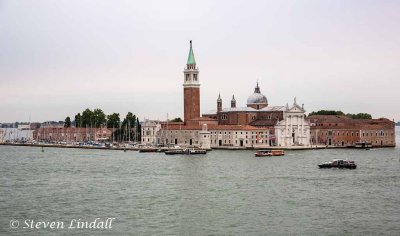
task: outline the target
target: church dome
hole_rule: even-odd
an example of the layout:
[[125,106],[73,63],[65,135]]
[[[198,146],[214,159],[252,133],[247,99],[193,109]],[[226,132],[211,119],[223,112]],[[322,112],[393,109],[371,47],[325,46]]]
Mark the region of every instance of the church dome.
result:
[[248,105],[253,104],[268,104],[267,99],[263,94],[259,93],[254,93],[248,97],[247,102]]
[[262,93],[261,95],[260,89],[257,82],[257,85],[253,94],[248,97],[247,101],[247,105],[263,105],[267,106],[268,104],[267,98]]

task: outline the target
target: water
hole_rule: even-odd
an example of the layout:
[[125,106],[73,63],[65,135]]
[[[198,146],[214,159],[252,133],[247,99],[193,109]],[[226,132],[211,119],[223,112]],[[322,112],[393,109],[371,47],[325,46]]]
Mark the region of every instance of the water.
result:
[[[46,148],[42,153],[40,148],[0,146],[0,235],[201,235],[388,235],[400,235],[400,147],[366,151],[345,149],[330,150],[290,151],[283,157],[255,158],[252,151],[212,151],[204,157],[168,156],[163,154],[114,151]],[[109,217],[115,218],[111,229],[67,229],[72,219],[92,221],[97,217],[104,221]],[[355,170],[319,169],[316,164],[336,158],[346,158],[355,160],[359,167]],[[65,223],[64,229],[35,229],[23,228],[27,219],[38,221],[61,221]],[[15,229],[10,228],[10,220],[19,220],[19,227]]]

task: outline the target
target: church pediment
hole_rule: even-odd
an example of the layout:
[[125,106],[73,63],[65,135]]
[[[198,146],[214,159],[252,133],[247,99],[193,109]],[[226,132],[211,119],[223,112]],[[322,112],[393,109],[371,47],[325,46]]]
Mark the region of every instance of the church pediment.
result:
[[286,111],[289,112],[295,112],[304,113],[305,111],[302,107],[296,104],[294,104]]

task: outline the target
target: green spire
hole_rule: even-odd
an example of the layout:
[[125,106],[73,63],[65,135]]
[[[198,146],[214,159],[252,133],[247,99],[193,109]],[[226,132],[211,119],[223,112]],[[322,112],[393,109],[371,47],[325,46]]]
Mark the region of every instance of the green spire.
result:
[[187,65],[196,65],[195,59],[192,47],[192,42],[190,39],[190,49],[187,62]]

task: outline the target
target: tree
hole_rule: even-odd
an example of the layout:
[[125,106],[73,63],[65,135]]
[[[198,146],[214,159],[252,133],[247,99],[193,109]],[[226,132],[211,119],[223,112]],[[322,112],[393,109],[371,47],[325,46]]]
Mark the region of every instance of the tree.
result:
[[112,113],[111,115],[107,115],[107,128],[119,128],[120,120],[119,113]]
[[71,127],[71,120],[69,116],[67,116],[64,123],[64,127],[68,128]]
[[106,116],[102,110],[98,108],[96,110],[95,108],[92,114],[93,114],[93,122],[92,126],[98,128],[102,126],[100,125],[106,124]]
[[76,116],[75,114],[75,121],[74,119],[75,127],[82,127],[82,124],[81,115],[79,112]]
[[366,113],[359,113],[357,114],[347,114],[347,116],[352,118],[355,119],[372,119],[372,116],[370,114]]
[[134,131],[136,130],[132,129],[135,127],[136,117],[132,112],[128,112],[122,123],[122,127],[121,127],[123,131],[122,133],[123,135],[123,139],[126,140],[131,140],[134,136]]
[[93,112],[89,109],[87,108],[86,110],[82,112],[81,121],[81,127],[91,127],[93,124]]
[[140,142],[141,140],[141,125],[138,118],[137,117],[136,124],[136,131],[137,137],[136,135],[137,140],[135,140]]
[[366,113],[351,114],[351,113],[344,114],[342,111],[326,110],[321,110],[316,112],[312,112],[308,115],[310,116],[315,115],[335,115],[346,116],[353,119],[372,119],[372,117],[370,114]]
[[312,112],[308,115],[310,116],[315,115],[345,115],[342,111],[328,110],[320,110],[316,112]]
[[171,122],[183,122],[183,120],[179,117],[172,119]]

